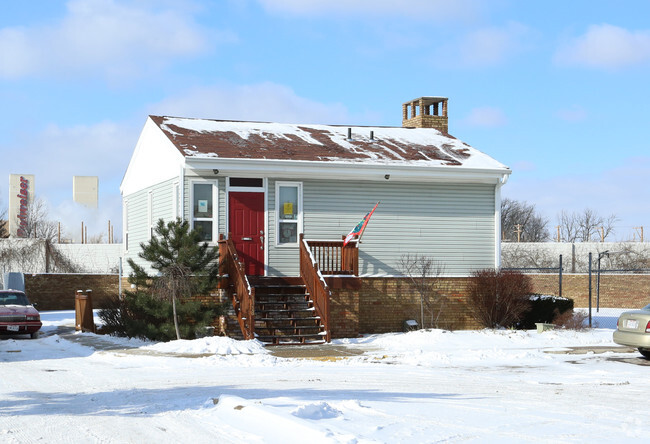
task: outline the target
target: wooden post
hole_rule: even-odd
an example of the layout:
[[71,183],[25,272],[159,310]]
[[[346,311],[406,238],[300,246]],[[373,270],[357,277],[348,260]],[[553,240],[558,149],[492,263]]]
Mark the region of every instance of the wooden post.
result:
[[643,232],[644,227],[642,226],[638,227],[634,227],[634,228],[640,235],[640,242],[644,243],[644,230]]
[[75,295],[75,330],[85,332],[95,332],[95,326],[93,316],[92,294],[92,290],[89,289],[85,291],[79,290],[78,289]]

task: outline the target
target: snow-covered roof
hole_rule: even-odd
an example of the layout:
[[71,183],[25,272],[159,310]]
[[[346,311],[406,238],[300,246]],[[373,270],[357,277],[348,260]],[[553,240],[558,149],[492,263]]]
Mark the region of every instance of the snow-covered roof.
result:
[[[412,165],[436,167],[459,167],[510,172],[507,167],[489,156],[452,136],[431,128],[417,128],[317,125],[215,120],[158,116],[149,116],[186,159],[214,158],[227,159],[260,159],[340,163],[353,163],[393,165]],[[348,139],[348,129],[352,131]]]

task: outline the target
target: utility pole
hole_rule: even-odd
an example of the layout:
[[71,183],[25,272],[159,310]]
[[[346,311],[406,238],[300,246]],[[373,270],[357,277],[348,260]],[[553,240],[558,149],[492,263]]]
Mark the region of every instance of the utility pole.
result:
[[604,227],[601,226],[600,228],[601,236],[601,243],[604,243],[605,236],[604,233]]
[[560,225],[558,225],[556,226],[557,230],[557,242],[559,243],[561,241],[560,230]]
[[517,241],[519,244],[520,240],[522,231],[522,226],[521,224],[517,224],[515,225],[516,229],[514,230],[517,234]]

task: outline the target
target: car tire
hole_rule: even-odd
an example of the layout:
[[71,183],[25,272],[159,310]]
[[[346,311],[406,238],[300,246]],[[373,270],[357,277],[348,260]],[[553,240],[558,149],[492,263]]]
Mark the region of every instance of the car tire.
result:
[[650,349],[646,349],[640,348],[638,350],[646,359],[650,359]]
[[39,336],[39,332],[34,332],[30,334],[31,339],[37,339]]

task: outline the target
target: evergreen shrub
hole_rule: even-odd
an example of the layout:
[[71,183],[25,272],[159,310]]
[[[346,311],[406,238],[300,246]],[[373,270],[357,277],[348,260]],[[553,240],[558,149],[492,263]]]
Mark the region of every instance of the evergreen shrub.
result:
[[[170,301],[158,299],[145,291],[128,292],[122,300],[116,297],[111,300],[105,309],[100,310],[100,316],[104,323],[101,333],[159,341],[168,341],[176,339],[176,333],[173,318],[173,307]],[[184,339],[193,339],[207,327],[211,325],[215,318],[223,313],[223,307],[218,304],[206,304],[196,300],[185,299],[176,305],[180,335]]]
[[137,289],[133,292],[126,292],[123,298],[115,298],[107,308],[99,312],[104,324],[103,332],[117,335],[163,341],[174,339],[192,339],[219,316],[225,312],[225,308],[222,304],[200,302],[195,296],[208,295],[216,286],[218,279],[218,252],[207,243],[202,241],[201,233],[190,228],[189,223],[179,219],[165,223],[161,218],[157,224],[154,236],[146,243],[141,243],[139,257],[150,263],[151,268],[158,273],[150,276],[145,269],[129,258],[128,263],[132,270],[129,281]]

